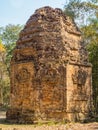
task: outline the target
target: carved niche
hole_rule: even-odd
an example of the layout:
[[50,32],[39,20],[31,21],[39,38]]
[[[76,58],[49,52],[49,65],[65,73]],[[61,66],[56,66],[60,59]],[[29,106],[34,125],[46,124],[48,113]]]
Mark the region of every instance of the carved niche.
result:
[[16,75],[16,78],[18,82],[24,82],[30,79],[30,72],[27,72],[29,71],[25,68],[21,68],[23,69],[20,69]]
[[72,79],[74,84],[81,85],[79,86],[85,85],[87,77],[87,72],[84,70],[80,68],[77,70],[76,69],[74,74],[72,74]]

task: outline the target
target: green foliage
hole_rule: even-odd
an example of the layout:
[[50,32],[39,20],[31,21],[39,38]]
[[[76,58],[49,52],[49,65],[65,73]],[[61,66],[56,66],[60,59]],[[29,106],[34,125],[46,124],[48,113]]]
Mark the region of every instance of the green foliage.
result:
[[[91,23],[85,26],[82,26],[81,29],[82,32],[85,40],[88,45],[87,48],[89,45],[89,47],[93,45],[98,44],[98,20],[96,19],[91,19],[90,22]],[[90,48],[89,52],[91,50]],[[92,49],[92,51],[93,51],[93,50]]]
[[15,46],[15,44],[19,36],[19,33],[23,26],[18,25],[14,25],[10,24],[5,27],[2,27],[0,32],[2,33],[0,34],[6,50],[6,61],[5,61],[7,66],[7,70],[9,73],[10,75],[10,66],[9,68],[10,64],[10,61],[12,56],[12,52]]
[[[22,29],[22,26],[18,25],[12,25],[10,24],[4,27],[0,27],[0,39],[1,37],[0,44],[0,60],[1,58],[0,63],[0,78],[1,76],[0,81],[0,98],[1,102],[3,105],[3,107],[8,107],[9,103],[10,87],[10,81],[9,77],[10,73],[10,61],[12,56],[12,52],[15,46],[15,44],[18,38],[20,30]],[[2,43],[3,41],[3,45]]]
[[98,15],[98,5],[92,0],[86,0],[88,1],[84,0],[85,1],[81,0],[70,0],[68,4],[64,6],[64,10],[65,14],[66,14],[73,19],[75,19],[76,23],[80,26],[85,24],[85,25],[89,23],[89,21],[90,23],[89,18],[93,18],[96,17],[97,13]]
[[6,52],[4,45],[3,46],[1,39],[0,41],[0,104],[3,104],[3,83],[5,82],[6,78],[6,71],[5,58],[6,54],[5,56]]
[[1,98],[2,102],[1,102],[3,107],[7,107],[6,108],[10,105],[9,104],[10,97],[9,99],[10,93],[10,81],[8,76],[6,76],[6,77],[1,80],[0,79],[1,92]]
[[13,43],[15,43],[17,41],[19,33],[22,28],[22,26],[18,25],[14,25],[10,24],[2,28],[1,34],[3,43],[6,45]]

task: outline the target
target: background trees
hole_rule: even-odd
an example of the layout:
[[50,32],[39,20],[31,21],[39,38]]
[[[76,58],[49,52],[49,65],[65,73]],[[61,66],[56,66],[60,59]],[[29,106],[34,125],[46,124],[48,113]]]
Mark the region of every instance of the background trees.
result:
[[78,25],[80,28],[83,24],[83,26],[88,24],[90,23],[90,19],[98,18],[98,0],[70,0],[68,4],[64,6],[64,10],[65,14],[66,14],[70,17],[75,20],[75,21]]
[[19,34],[19,33],[23,26],[19,25],[14,25],[10,24],[6,26],[1,28],[1,32],[0,30],[1,34],[0,35],[3,43],[5,47],[6,51],[6,59],[7,71],[10,72],[9,67],[10,61],[12,54],[12,50],[14,49],[16,41],[17,41]]
[[9,104],[9,100],[10,84],[10,77],[9,79],[10,73],[10,62],[12,54],[12,50],[13,50],[15,46],[15,42],[17,41],[19,34],[19,33],[22,28],[22,26],[18,25],[14,25],[10,24],[4,27],[0,27],[0,40],[1,38],[0,43],[0,104],[1,104],[5,107],[7,107]]
[[0,105],[4,104],[3,103],[3,86],[5,83],[7,79],[6,72],[7,74],[5,62],[6,55],[6,51],[4,45],[3,46],[1,39],[0,41]]
[[92,77],[93,81],[92,79],[93,87],[93,96],[94,104],[96,111],[97,114],[98,112],[98,0],[70,0],[68,4],[64,6],[64,12],[70,17],[75,20],[75,21],[79,27],[83,35],[84,41],[85,41],[85,45],[89,52],[89,59],[92,64]]

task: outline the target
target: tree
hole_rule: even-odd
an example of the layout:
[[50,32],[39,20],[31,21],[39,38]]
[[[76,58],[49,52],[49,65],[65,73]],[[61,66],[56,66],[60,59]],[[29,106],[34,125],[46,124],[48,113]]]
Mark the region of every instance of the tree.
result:
[[9,104],[10,87],[10,62],[12,56],[12,52],[15,46],[15,44],[18,38],[20,30],[22,29],[22,26],[18,25],[12,25],[10,24],[4,27],[0,27],[0,39],[1,37],[0,46],[0,97],[1,101],[0,101],[2,105],[7,107]]
[[75,20],[75,21],[79,26],[84,25],[85,25],[89,24],[90,20],[89,22],[89,18],[96,18],[94,17],[98,16],[98,5],[96,4],[97,0],[86,0],[88,1],[84,0],[70,0],[69,3],[64,6],[64,10],[65,14],[66,14],[70,17]]
[[9,68],[10,64],[10,61],[12,56],[12,52],[15,46],[15,44],[19,36],[19,33],[23,26],[19,25],[14,25],[10,24],[6,26],[1,28],[1,32],[0,30],[1,34],[0,35],[6,49],[6,60],[7,70],[10,74],[10,66]]
[[4,44],[3,46],[1,39],[0,42],[0,104],[3,104],[3,85],[4,81],[6,78],[5,73],[6,73],[5,60],[5,49]]

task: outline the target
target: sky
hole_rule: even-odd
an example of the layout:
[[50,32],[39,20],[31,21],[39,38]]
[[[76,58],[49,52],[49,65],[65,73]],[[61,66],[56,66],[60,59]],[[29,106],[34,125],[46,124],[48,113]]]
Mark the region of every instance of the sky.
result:
[[26,22],[29,18],[34,12],[37,9],[41,7],[48,6],[50,6],[54,8],[59,8],[63,9],[66,2],[67,4],[68,0],[0,0],[0,27],[3,26],[5,26],[9,24],[16,24],[14,25],[18,24],[22,25],[26,23]]

